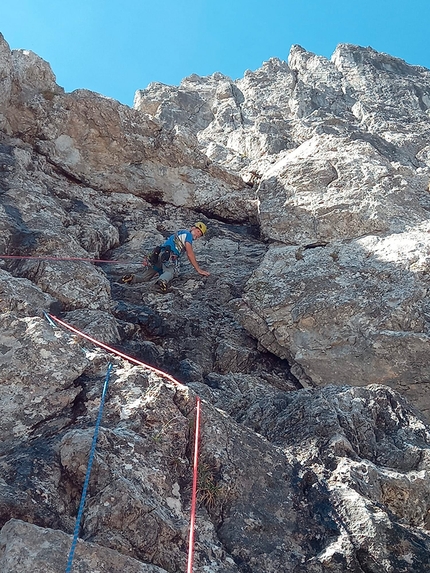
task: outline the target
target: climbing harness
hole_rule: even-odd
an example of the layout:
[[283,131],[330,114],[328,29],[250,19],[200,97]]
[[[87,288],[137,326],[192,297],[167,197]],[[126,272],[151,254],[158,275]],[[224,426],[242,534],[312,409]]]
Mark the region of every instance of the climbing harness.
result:
[[[160,274],[162,274],[164,267],[173,267],[175,277],[179,276],[180,266],[180,255],[176,255],[173,251],[170,245],[162,245],[155,247],[151,254],[146,256],[143,265],[146,266],[150,266]],[[158,281],[157,283],[161,288],[159,289],[163,292],[167,292],[167,283],[164,281]],[[123,284],[132,282],[134,275],[125,275],[122,279]],[[184,246],[182,251],[178,247],[178,251],[181,255],[185,249]],[[182,243],[179,238],[178,239],[182,246]],[[175,243],[175,248],[177,248],[176,241]],[[166,283],[165,288],[163,283]],[[177,236],[175,235],[175,241]]]
[[100,425],[102,417],[104,404],[109,382],[110,376],[112,369],[112,364],[109,363],[104,383],[102,395],[97,419],[94,431],[87,469],[82,492],[81,499],[75,524],[73,540],[69,554],[68,560],[65,573],[71,573],[74,555],[79,535],[81,521],[84,508],[87,491],[97,442]]

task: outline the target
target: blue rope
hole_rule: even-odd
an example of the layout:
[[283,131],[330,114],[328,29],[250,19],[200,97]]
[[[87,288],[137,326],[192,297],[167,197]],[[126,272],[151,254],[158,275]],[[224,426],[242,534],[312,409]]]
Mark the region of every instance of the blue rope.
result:
[[50,317],[46,311],[43,311],[43,313],[45,317],[49,323],[49,324],[55,328],[56,328],[57,325],[55,323]]
[[102,417],[105,398],[107,391],[110,376],[113,364],[109,363],[105,379],[104,384],[99,411],[95,427],[89,458],[88,465],[79,507],[74,530],[74,535],[68,559],[68,561],[65,573],[71,573],[74,554],[77,545],[80,528],[80,525],[85,502],[86,495],[89,483],[90,475],[95,452],[99,429]]

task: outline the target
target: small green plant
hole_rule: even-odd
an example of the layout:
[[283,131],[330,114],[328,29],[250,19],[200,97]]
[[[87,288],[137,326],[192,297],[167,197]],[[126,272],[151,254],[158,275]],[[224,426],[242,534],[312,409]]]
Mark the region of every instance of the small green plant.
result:
[[199,463],[198,470],[198,484],[197,493],[199,502],[203,504],[209,511],[213,511],[218,504],[222,503],[224,495],[223,487],[217,484],[216,469],[213,464],[207,461],[203,461]]

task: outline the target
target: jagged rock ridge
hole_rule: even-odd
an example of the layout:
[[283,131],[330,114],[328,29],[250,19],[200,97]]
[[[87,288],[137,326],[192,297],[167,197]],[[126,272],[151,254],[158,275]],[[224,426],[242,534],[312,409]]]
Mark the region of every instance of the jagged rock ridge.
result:
[[[428,217],[430,72],[367,48],[339,45],[330,61],[293,46],[288,63],[273,59],[235,83],[220,73],[203,79],[193,75],[176,88],[154,84],[136,93],[135,110],[83,89],[67,95],[57,84],[49,65],[30,51],[13,51],[0,39],[0,185],[2,254],[94,258],[128,261],[121,264],[95,265],[81,261],[28,260],[3,262],[0,271],[0,387],[1,399],[0,566],[5,573],[34,571],[42,563],[47,573],[63,571],[75,518],[107,362],[115,363],[81,531],[77,566],[122,571],[184,571],[186,563],[195,393],[203,399],[195,572],[334,572],[427,571],[429,562],[429,429],[424,414],[428,409]],[[117,284],[119,276],[139,267],[143,253],[175,229],[192,224],[198,217],[210,224],[208,238],[196,245],[197,257],[212,275],[203,281],[186,265],[172,292],[162,298],[147,285],[130,287]],[[173,386],[156,375],[108,354],[46,322],[42,312],[50,309],[84,331],[177,376],[184,386]]]
[[255,72],[247,72],[244,78],[234,82],[218,73],[208,78],[189,77],[177,89],[154,84],[136,93],[135,108],[150,113],[170,130],[180,125],[198,139],[201,148],[212,160],[240,172],[246,181],[257,182],[258,218],[262,235],[272,241],[265,259],[248,283],[241,312],[243,325],[269,350],[301,366],[305,375],[317,384],[382,382],[400,388],[427,412],[428,408],[427,387],[429,372],[426,356],[429,342],[428,272],[429,268],[429,159],[430,71],[367,48],[339,44],[330,61],[293,46],[287,63],[273,58]]

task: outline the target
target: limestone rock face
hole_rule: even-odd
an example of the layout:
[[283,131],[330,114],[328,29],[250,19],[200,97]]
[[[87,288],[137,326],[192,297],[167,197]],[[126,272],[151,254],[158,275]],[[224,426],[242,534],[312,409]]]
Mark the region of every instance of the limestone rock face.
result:
[[[0,535],[0,562],[2,573],[29,573],[36,570],[44,571],[48,573],[57,573],[65,570],[71,542],[70,537],[60,531],[47,530],[18,520],[10,520],[2,529]],[[106,569],[112,573],[164,573],[163,569],[126,557],[114,551],[89,543],[79,542],[75,551],[74,570],[93,571]]]
[[[214,212],[218,203],[218,216],[233,215],[239,220],[247,220],[253,215],[253,204],[240,177],[210,164],[209,160],[178,130],[162,130],[160,123],[117,102],[86,90],[77,90],[68,95],[58,87],[49,65],[33,53],[23,50],[14,51],[8,58],[8,46],[3,40],[2,47],[4,53],[2,74],[5,78],[3,91],[5,132],[11,136],[17,136],[30,143],[51,163],[70,177],[93,188],[111,192],[133,193],[154,201],[167,201],[175,205],[202,208],[210,199]],[[226,187],[234,190],[234,197],[226,193]]]
[[298,362],[315,384],[331,383],[365,385],[372,383],[383,383],[400,389],[427,412],[430,405],[426,397],[429,374],[427,356],[429,345],[429,259],[430,237],[425,226],[409,232],[395,234],[388,237],[368,236],[348,243],[302,250],[296,247],[278,246],[270,248],[263,262],[247,284],[243,301],[238,307],[242,322],[250,332],[254,333],[265,347],[281,357]]
[[[312,380],[314,384],[341,383],[366,384],[377,381],[400,386],[427,413],[430,402],[425,396],[430,373],[425,356],[430,343],[427,302],[429,249],[430,173],[429,152],[430,72],[372,49],[339,44],[330,61],[293,46],[287,63],[274,59],[237,81],[215,74],[208,78],[187,77],[177,89],[154,85],[137,93],[135,106],[169,125],[181,123],[184,116],[182,103],[198,97],[206,104],[199,107],[202,114],[191,124],[203,150],[213,159],[240,172],[245,180],[254,185],[258,203],[258,220],[262,235],[274,245],[248,283],[239,314],[243,325],[269,350],[297,365],[301,382]],[[183,127],[192,129],[190,121]]]
[[426,188],[429,176],[428,169],[419,170],[407,165],[393,164],[382,156],[370,142],[330,135],[315,135],[276,163],[272,168],[267,170],[259,188],[260,198],[260,219],[263,232],[271,239],[289,244],[306,245],[316,243],[328,243],[353,239],[366,235],[380,234],[389,235],[398,233],[427,221],[430,201]]
[[[428,455],[428,431],[413,411],[408,409],[398,395],[380,386],[368,386],[367,388],[327,387],[320,389],[312,389],[264,398],[241,413],[241,421],[263,435],[273,444],[280,448],[299,473],[301,494],[295,490],[291,498],[296,509],[296,503],[312,506],[316,522],[323,527],[319,533],[324,541],[317,551],[317,555],[301,565],[303,571],[337,570],[344,571],[376,570],[372,564],[377,562],[387,569],[409,571],[408,557],[416,563],[417,570],[425,571],[428,561],[428,539],[426,534],[420,539],[425,543],[408,555],[403,549],[413,546],[409,525],[421,523],[428,530],[427,502],[419,501],[428,475],[428,460],[421,466],[421,450],[426,460]],[[386,509],[401,519],[397,524],[387,519]],[[345,531],[342,524],[348,523],[353,514],[355,519],[352,528]],[[272,463],[272,476],[281,468],[276,463]],[[407,418],[411,426],[411,434],[403,424]],[[419,426],[427,437],[421,442]],[[318,545],[318,534],[313,542]],[[366,556],[368,552],[372,554],[371,560]]]
[[[27,50],[12,51],[0,36],[0,448],[0,569],[6,573],[63,572],[72,538],[109,363],[112,367],[81,525],[75,565],[78,570],[176,573],[187,568],[195,420],[197,394],[202,404],[194,569],[198,573],[358,573],[427,572],[430,556],[429,304],[430,72],[367,48],[341,44],[329,61],[294,45],[287,63],[274,58],[235,82],[219,72],[205,78],[192,75],[175,88],[155,83],[136,93],[134,110],[86,89],[64,94],[47,62]],[[199,219],[208,224],[208,234],[193,245],[199,265],[211,274],[202,278],[185,259],[168,293],[159,294],[150,283],[123,285],[121,276],[142,271],[145,255],[177,229],[189,227]],[[62,329],[52,317],[59,317],[75,330]]]

